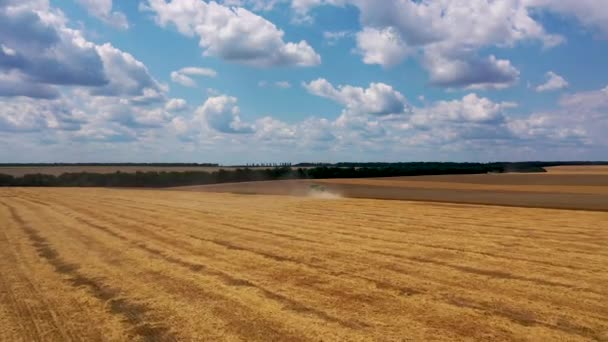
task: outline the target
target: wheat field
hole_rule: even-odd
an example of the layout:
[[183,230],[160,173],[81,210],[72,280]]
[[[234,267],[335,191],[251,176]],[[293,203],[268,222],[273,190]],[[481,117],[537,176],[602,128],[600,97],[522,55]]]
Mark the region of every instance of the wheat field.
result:
[[0,341],[171,341],[446,341],[608,341],[608,212],[599,212],[359,199],[321,199],[301,197],[139,190],[81,189],[0,189]]

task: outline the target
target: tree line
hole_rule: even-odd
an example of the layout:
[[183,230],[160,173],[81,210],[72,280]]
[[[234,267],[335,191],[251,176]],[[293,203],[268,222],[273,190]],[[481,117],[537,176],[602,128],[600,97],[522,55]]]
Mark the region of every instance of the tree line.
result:
[[134,166],[139,167],[143,166],[148,167],[218,167],[221,165],[217,163],[0,163],[0,167],[54,167],[77,166],[110,166],[114,167],[127,166]]
[[85,172],[65,173],[58,176],[43,174],[29,174],[18,177],[0,174],[0,186],[30,186],[51,187],[55,186],[72,187],[166,187],[252,181],[291,179],[359,178],[455,174],[471,174],[517,172],[546,172],[543,168],[535,163],[448,163],[414,162],[412,163],[370,164],[362,166],[362,164],[338,166],[323,166],[303,168],[287,167],[278,167],[263,169],[242,168],[213,171],[156,172],[158,171],[129,173],[123,172],[109,173],[105,174]]

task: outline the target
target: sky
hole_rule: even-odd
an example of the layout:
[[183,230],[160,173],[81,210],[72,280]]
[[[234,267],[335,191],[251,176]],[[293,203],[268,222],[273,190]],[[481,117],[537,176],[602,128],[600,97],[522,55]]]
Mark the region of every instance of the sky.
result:
[[115,0],[0,0],[0,162],[212,162],[232,164],[261,162],[432,161],[608,160],[608,7],[603,0]]

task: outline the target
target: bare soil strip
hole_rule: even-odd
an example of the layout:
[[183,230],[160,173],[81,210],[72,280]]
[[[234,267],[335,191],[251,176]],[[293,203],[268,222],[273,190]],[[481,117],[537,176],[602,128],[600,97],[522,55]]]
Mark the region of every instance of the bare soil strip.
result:
[[304,197],[100,189],[11,189],[0,189],[0,325],[0,340],[14,341],[191,340],[267,341],[378,340],[608,341],[608,213],[598,212],[358,199],[329,200]]

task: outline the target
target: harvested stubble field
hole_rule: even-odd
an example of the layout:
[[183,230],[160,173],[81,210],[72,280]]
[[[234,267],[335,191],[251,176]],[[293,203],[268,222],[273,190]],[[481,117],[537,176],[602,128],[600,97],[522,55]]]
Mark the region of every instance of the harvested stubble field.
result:
[[545,168],[549,173],[558,174],[593,174],[608,175],[608,165],[589,165],[571,166],[566,165],[562,166],[549,167]]
[[0,341],[185,340],[310,341],[349,340],[415,341],[444,340],[608,341],[608,213],[596,212],[362,199],[321,200],[317,198],[146,190],[0,188]]
[[454,203],[483,204],[510,206],[608,211],[608,173],[603,173],[602,168],[590,167],[577,167],[575,172],[566,167],[567,173],[561,167],[553,168],[547,173],[516,173],[494,174],[454,175],[401,177],[344,179],[296,180],[236,183],[232,183],[196,186],[178,187],[174,190],[254,194],[291,195],[306,195],[310,192],[311,186],[320,185],[332,192],[350,198],[432,201]]

